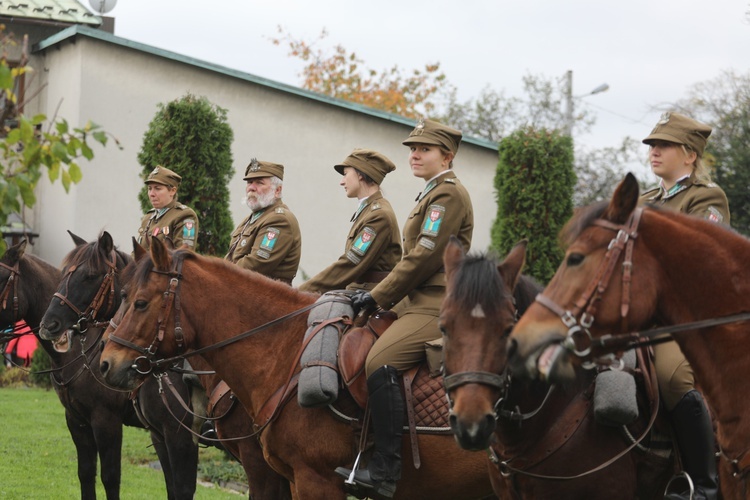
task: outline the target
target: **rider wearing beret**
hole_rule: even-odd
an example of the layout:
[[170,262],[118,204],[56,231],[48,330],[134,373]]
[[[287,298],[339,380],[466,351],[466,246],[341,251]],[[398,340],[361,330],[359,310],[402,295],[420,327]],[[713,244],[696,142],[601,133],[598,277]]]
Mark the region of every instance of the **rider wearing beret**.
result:
[[353,290],[370,290],[387,275],[400,260],[402,252],[398,223],[394,212],[388,200],[384,198],[380,186],[387,174],[395,169],[395,165],[386,157],[380,153],[366,149],[356,149],[339,164],[333,168],[342,175],[340,185],[344,187],[347,197],[359,199],[359,205],[351,220],[352,224],[343,253],[338,260],[299,287],[302,291],[323,293],[328,291],[346,288]]
[[[413,174],[426,182],[417,199],[417,204],[410,212],[403,230],[404,255],[389,275],[370,291],[357,292],[352,299],[355,311],[373,304],[387,310],[407,297],[405,304],[399,304],[399,317],[380,337],[369,352],[366,363],[367,382],[375,449],[366,469],[356,470],[353,480],[359,487],[389,498],[394,495],[397,481],[401,478],[401,442],[404,417],[404,405],[397,375],[425,359],[425,343],[441,337],[438,322],[440,306],[445,293],[446,282],[442,256],[451,236],[456,236],[466,252],[470,247],[474,224],[472,204],[468,193],[452,169],[462,136],[460,131],[430,120],[421,120],[403,144],[410,148],[409,161]],[[345,477],[349,477],[351,470],[341,467],[335,471]]]
[[[678,113],[664,113],[650,135],[642,141],[650,146],[649,157],[653,172],[660,178],[659,186],[641,195],[640,202],[652,204],[699,217],[718,223],[729,224],[730,216],[727,197],[722,189],[711,181],[710,175],[702,160],[707,140],[712,131],[711,127]],[[714,436],[712,422],[703,397],[695,388],[693,371],[676,342],[672,341],[654,346],[654,358],[661,397],[670,419],[679,450],[684,471],[690,476],[695,489],[692,497],[689,486],[668,491],[665,498],[676,499],[715,499],[718,495],[718,478],[716,469]]]
[[138,243],[146,249],[150,249],[151,238],[157,238],[163,241],[169,241],[175,249],[183,245],[195,249],[197,241],[198,229],[198,219],[196,213],[190,208],[177,201],[177,192],[182,179],[180,175],[162,166],[157,166],[150,173],[145,181],[148,189],[148,196],[153,208],[146,213],[142,219],[137,238]]

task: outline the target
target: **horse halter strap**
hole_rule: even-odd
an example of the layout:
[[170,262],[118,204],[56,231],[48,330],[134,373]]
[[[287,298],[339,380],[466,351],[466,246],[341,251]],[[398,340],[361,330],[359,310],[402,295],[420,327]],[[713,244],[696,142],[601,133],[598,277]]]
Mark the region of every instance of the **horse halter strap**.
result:
[[569,344],[578,356],[587,356],[590,351],[590,345],[581,351],[576,348],[573,338],[577,333],[584,333],[591,342],[591,336],[587,329],[594,323],[598,303],[608,287],[621,253],[625,250],[622,266],[622,290],[620,312],[623,332],[627,330],[627,316],[630,305],[630,291],[633,263],[632,259],[634,241],[638,235],[638,229],[643,209],[638,207],[631,215],[626,224],[622,225],[612,223],[602,219],[596,220],[591,224],[617,232],[616,236],[610,241],[606,254],[595,276],[575,303],[572,309],[566,310],[543,294],[538,294],[535,300],[559,316],[564,325],[569,328],[568,334]]
[[3,289],[0,293],[0,302],[2,305],[2,311],[8,308],[8,299],[12,289],[13,293],[13,297],[12,301],[13,307],[13,316],[12,318],[14,325],[18,317],[19,303],[17,292],[18,282],[18,277],[20,276],[19,263],[17,262],[12,267],[0,262],[0,266],[10,271],[10,274]]
[[[52,296],[60,299],[61,303],[68,306],[78,315],[79,319],[77,325],[78,330],[83,334],[88,328],[87,322],[96,318],[107,298],[107,311],[111,310],[114,304],[115,292],[115,276],[117,273],[115,249],[110,253],[111,261],[105,262],[109,268],[103,279],[99,289],[86,310],[82,312],[63,294],[57,292]],[[66,294],[68,293],[69,279],[78,266],[72,265],[66,273],[65,280]]]

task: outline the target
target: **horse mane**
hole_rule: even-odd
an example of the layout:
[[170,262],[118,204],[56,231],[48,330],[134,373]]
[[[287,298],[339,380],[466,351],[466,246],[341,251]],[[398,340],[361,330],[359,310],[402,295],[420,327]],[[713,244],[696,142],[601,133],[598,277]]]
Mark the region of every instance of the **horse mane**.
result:
[[607,201],[600,201],[587,206],[576,209],[574,215],[563,227],[559,235],[559,240],[560,244],[563,248],[567,248],[580,234],[585,229],[590,226],[593,222],[601,217],[610,202]]
[[456,270],[451,291],[451,297],[461,309],[472,310],[478,303],[484,310],[490,310],[502,301],[511,299],[508,292],[512,292],[519,313],[525,311],[534,300],[537,294],[542,291],[543,286],[530,277],[522,275],[514,291],[509,291],[498,271],[498,258],[491,254],[468,254],[461,262]]
[[[77,246],[63,258],[62,268],[67,269],[73,265],[78,265],[83,262],[88,262],[96,268],[101,269],[106,268],[109,259],[109,255],[104,256],[104,252],[99,250],[99,239],[103,235],[100,233],[99,238],[91,242]],[[116,265],[119,269],[123,268],[132,260],[130,256],[115,245]]]

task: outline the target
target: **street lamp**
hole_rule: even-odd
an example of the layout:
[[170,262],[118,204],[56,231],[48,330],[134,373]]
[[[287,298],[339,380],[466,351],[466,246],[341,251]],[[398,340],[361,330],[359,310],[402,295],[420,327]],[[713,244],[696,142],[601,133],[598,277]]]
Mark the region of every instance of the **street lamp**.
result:
[[565,117],[565,134],[572,137],[572,131],[574,123],[574,98],[576,99],[603,92],[609,89],[609,85],[607,83],[603,83],[587,93],[574,97],[572,91],[572,70],[568,70],[565,76],[566,80],[565,95],[566,104]]

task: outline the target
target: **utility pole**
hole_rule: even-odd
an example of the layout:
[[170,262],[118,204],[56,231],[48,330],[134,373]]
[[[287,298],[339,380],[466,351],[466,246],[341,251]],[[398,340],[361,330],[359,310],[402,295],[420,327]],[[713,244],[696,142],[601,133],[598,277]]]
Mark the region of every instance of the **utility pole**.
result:
[[574,106],[572,88],[573,81],[572,83],[573,74],[572,70],[568,70],[565,75],[565,100],[566,104],[565,113],[565,127],[564,131],[566,136],[572,137],[572,131],[574,123]]

